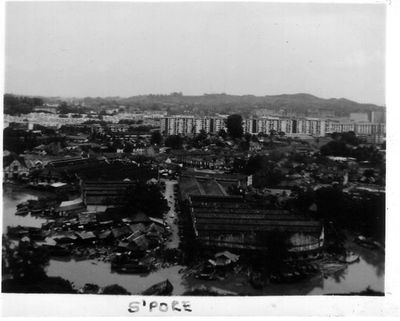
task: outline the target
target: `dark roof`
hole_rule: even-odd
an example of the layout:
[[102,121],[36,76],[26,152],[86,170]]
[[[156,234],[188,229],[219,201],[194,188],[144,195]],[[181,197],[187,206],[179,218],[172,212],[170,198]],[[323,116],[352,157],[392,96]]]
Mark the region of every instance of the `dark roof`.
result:
[[131,234],[131,231],[129,227],[127,226],[123,226],[121,227],[113,228],[111,229],[112,233],[115,238],[119,238],[126,235]]
[[106,230],[102,232],[97,235],[98,238],[101,239],[105,239],[109,237],[110,236],[112,236],[112,234],[111,230]]
[[83,240],[91,239],[96,238],[96,237],[94,233],[89,231],[84,231],[80,232],[76,232],[76,235],[80,237]]
[[199,237],[214,232],[222,233],[239,232],[249,233],[252,232],[260,232],[276,230],[292,232],[318,233],[321,229],[321,223],[306,216],[294,213],[288,210],[276,209],[253,208],[241,198],[227,197],[194,196],[190,198],[191,212],[193,217],[194,227]]
[[56,168],[58,167],[62,167],[74,165],[83,164],[87,162],[88,160],[88,159],[80,157],[65,157],[65,158],[57,160],[54,160],[48,163],[48,166],[51,166]]
[[139,223],[137,224],[132,224],[129,226],[130,230],[134,233],[140,231],[138,232],[143,232],[147,229],[146,228],[143,223]]
[[132,186],[136,183],[135,182],[129,181],[106,181],[100,180],[102,181],[84,181],[82,184],[82,189],[84,193],[90,194],[113,193],[119,193],[125,191],[128,187]]
[[126,239],[124,240],[129,242],[141,235],[143,234],[142,231],[136,231],[134,232],[125,238]]
[[187,199],[191,195],[219,196],[226,196],[228,195],[227,191],[223,185],[227,186],[226,183],[230,183],[230,185],[238,185],[240,180],[236,178],[232,178],[228,179],[225,178],[221,179],[217,177],[211,177],[203,175],[199,176],[195,175],[182,175],[179,180],[179,185],[182,199]]
[[159,235],[163,233],[164,232],[164,228],[159,225],[152,223],[147,230],[147,235]]
[[133,212],[130,210],[123,208],[117,207],[113,207],[115,208],[107,208],[105,212],[110,217],[114,220],[117,221],[119,221],[125,218],[133,216]]
[[118,243],[118,247],[121,248],[131,250],[135,250],[136,248],[136,244],[131,242],[123,241],[122,241]]
[[131,219],[132,223],[150,223],[152,222],[146,214],[142,212],[137,212],[139,213],[134,214],[133,218],[132,216]]
[[130,241],[133,243],[141,250],[147,250],[149,245],[148,241],[145,235],[141,235],[132,240]]
[[3,168],[7,167],[8,166],[15,160],[19,161],[20,162],[22,166],[26,167],[26,164],[24,158],[19,156],[16,154],[12,152],[8,155],[3,157]]
[[98,222],[105,222],[113,220],[113,217],[111,213],[103,212],[99,212],[97,213],[96,214],[96,218]]

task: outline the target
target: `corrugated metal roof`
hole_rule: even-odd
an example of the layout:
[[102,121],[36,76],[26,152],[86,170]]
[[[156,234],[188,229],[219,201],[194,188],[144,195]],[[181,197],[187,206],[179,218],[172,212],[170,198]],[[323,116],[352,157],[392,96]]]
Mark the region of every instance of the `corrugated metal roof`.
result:
[[321,227],[320,225],[291,225],[287,224],[273,225],[245,225],[241,226],[237,225],[219,224],[220,225],[206,224],[200,224],[195,227],[200,234],[203,231],[207,233],[210,231],[229,232],[248,232],[255,231],[253,232],[266,231],[272,231],[276,230],[290,232],[309,232],[316,233],[320,231]]
[[247,234],[253,232],[261,232],[277,230],[288,232],[318,233],[321,229],[321,223],[306,216],[294,213],[288,210],[280,209],[274,209],[254,208],[242,198],[234,198],[194,196],[190,198],[195,230],[199,237],[210,235],[214,232],[222,234],[237,233],[241,232]]

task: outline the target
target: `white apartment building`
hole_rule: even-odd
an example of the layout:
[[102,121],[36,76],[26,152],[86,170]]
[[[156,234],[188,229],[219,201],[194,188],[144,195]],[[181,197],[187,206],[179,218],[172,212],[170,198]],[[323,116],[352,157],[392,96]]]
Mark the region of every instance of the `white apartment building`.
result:
[[[289,117],[275,117],[269,116],[260,118],[249,118],[243,120],[243,129],[245,133],[256,134],[260,133],[269,134],[273,131],[286,133],[286,135],[297,136],[295,134],[322,137],[329,133],[338,132],[346,132],[353,131],[356,135],[365,136],[369,136],[373,135],[384,136],[386,131],[384,123],[356,122],[315,118],[301,118],[297,119]],[[181,134],[185,135],[192,134],[198,134],[203,130],[208,133],[216,133],[221,129],[226,129],[226,117],[206,117],[182,116],[170,116],[162,118],[161,123],[161,132],[165,135],[172,135]]]
[[386,128],[385,124],[381,123],[373,123],[365,122],[363,123],[359,123],[355,124],[355,133],[358,135],[373,135],[377,134],[382,135],[386,134]]
[[161,133],[167,135],[172,135],[183,134],[185,135],[194,133],[195,127],[195,120],[194,116],[174,116],[170,117],[165,117],[161,119]]
[[355,133],[355,123],[353,122],[341,122],[329,121],[329,127],[327,131],[327,133],[342,132],[354,131]]
[[326,127],[325,120],[314,118],[298,119],[294,119],[286,117],[262,117],[264,118],[253,119],[255,118],[245,119],[243,123],[244,131],[252,134],[256,134],[261,133],[268,134],[272,131],[280,132],[284,132],[286,134],[306,134],[316,136],[324,136],[326,131]]
[[221,117],[203,117],[185,116],[178,115],[176,116],[169,116],[161,118],[161,133],[165,135],[171,135],[184,134],[182,135],[197,134],[203,130],[208,133],[216,133],[222,129],[226,129],[225,118]]

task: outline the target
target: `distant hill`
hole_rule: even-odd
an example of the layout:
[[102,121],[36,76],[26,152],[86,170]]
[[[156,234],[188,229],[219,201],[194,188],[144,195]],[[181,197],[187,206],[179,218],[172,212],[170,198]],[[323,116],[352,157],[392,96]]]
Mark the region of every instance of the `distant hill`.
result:
[[347,115],[351,112],[356,112],[376,110],[382,110],[383,106],[379,106],[372,104],[359,103],[343,98],[338,98],[324,99],[305,93],[273,95],[262,96],[246,95],[212,94],[207,94],[195,96],[186,96],[180,93],[173,93],[169,95],[156,95],[152,94],[127,97],[99,97],[69,98],[54,97],[50,98],[40,97],[45,101],[59,101],[64,100],[68,102],[81,103],[96,108],[116,108],[121,105],[132,108],[159,110],[168,110],[172,112],[220,112],[224,113],[239,112],[246,113],[254,111],[256,109],[264,109],[279,110],[284,109],[292,112],[309,113],[310,111],[323,110],[333,111],[337,115]]
[[350,106],[360,106],[368,108],[380,107],[372,104],[362,104],[342,98],[338,99],[334,98],[330,99],[325,99],[314,96],[310,94],[300,93],[298,94],[292,94],[270,95],[265,96],[243,95],[215,94],[206,94],[199,96],[186,96],[178,94],[164,95],[146,95],[134,96],[126,98],[110,97],[112,99],[129,103],[134,102],[168,103],[207,104],[223,104],[236,103],[259,104],[264,103],[273,105],[298,104],[296,105],[306,104],[310,104],[321,107],[322,106],[329,107],[333,105]]
[[155,95],[135,96],[127,98],[121,98],[116,101],[125,105],[133,105],[137,104],[165,106],[185,106],[198,107],[195,109],[207,109],[212,108],[217,112],[247,111],[250,112],[256,109],[267,108],[265,109],[278,110],[283,109],[294,112],[302,112],[306,113],[312,110],[328,110],[333,111],[338,115],[346,115],[352,112],[356,112],[376,110],[380,110],[385,107],[369,104],[364,104],[355,102],[344,98],[336,99],[337,98],[325,99],[308,94],[300,93],[298,94],[289,94],[262,96],[247,95],[207,94],[199,96],[186,96],[178,94],[164,95]]

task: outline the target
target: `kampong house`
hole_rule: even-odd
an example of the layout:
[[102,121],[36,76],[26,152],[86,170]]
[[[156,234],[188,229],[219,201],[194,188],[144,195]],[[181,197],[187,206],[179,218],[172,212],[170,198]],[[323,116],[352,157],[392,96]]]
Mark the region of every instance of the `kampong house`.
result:
[[3,171],[4,179],[17,179],[25,177],[27,177],[29,173],[29,170],[23,158],[13,154],[4,157],[3,160]]

